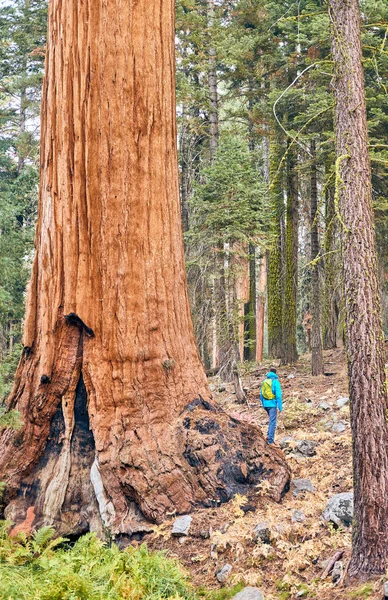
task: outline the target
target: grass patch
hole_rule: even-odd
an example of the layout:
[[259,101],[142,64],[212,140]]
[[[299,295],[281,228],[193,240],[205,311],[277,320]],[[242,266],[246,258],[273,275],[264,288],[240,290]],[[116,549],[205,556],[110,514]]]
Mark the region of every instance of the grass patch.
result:
[[374,592],[374,588],[372,584],[371,583],[367,583],[363,585],[354,590],[350,591],[348,594],[349,598],[356,598],[354,599],[366,598],[370,597]]

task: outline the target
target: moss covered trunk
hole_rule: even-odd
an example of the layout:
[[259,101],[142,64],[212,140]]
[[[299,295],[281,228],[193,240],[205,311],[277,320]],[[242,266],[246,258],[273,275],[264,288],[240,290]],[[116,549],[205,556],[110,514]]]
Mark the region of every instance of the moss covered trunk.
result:
[[283,338],[281,359],[283,364],[293,364],[298,358],[296,343],[297,307],[298,275],[298,206],[299,202],[298,197],[298,186],[297,157],[294,149],[289,148],[287,158],[287,193],[286,216],[285,241],[285,264],[283,312]]
[[284,207],[282,181],[281,174],[278,173],[278,168],[282,153],[276,132],[273,132],[270,141],[270,206],[272,219],[271,244],[268,252],[267,273],[268,323],[268,353],[270,358],[280,358],[282,354],[282,347],[283,333],[282,329],[283,315],[283,232]]

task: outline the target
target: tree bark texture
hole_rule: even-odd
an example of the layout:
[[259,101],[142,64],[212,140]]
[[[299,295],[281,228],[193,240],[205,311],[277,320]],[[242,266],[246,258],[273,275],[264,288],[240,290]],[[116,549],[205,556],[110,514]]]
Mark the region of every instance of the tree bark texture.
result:
[[[208,73],[209,95],[209,102],[210,106],[209,111],[209,124],[210,128],[209,133],[210,163],[212,163],[215,157],[218,148],[219,130],[218,99],[218,91],[216,65],[216,50],[209,39],[209,69]],[[214,0],[207,0],[209,35],[211,35],[214,18]]]
[[259,260],[259,268],[258,279],[257,294],[256,317],[256,361],[259,363],[263,362],[265,335],[265,317],[266,299],[267,277],[267,256],[266,251],[262,250],[263,253]]
[[365,579],[372,575],[384,573],[387,564],[388,550],[386,535],[388,528],[388,433],[386,416],[387,406],[383,349],[383,340],[372,201],[371,175],[369,155],[360,29],[360,11],[358,0],[329,0],[329,8],[332,30],[332,50],[335,67],[334,89],[335,95],[335,122],[337,153],[337,190],[342,221],[343,269],[352,432],[353,436],[354,508],[353,547],[348,573],[350,578]]
[[291,364],[296,362],[298,358],[296,343],[297,305],[298,276],[298,174],[296,170],[297,160],[294,150],[289,150],[287,158],[287,194],[286,217],[285,248],[285,266],[284,289],[283,320],[283,338],[281,359],[283,364]]
[[338,257],[339,251],[337,240],[338,223],[336,223],[335,202],[335,187],[329,187],[326,192],[325,207],[325,250],[324,273],[324,299],[323,322],[323,341],[325,349],[332,349],[337,347],[337,334],[339,315],[339,279],[338,274],[340,270],[340,266]]
[[188,127],[186,123],[187,107],[183,104],[182,111],[182,120],[183,124],[181,133],[180,134],[180,146],[179,150],[180,164],[180,191],[181,205],[182,227],[184,234],[189,230],[189,210],[190,188],[190,180],[189,167],[190,161],[188,137],[189,136]]
[[322,374],[324,370],[323,365],[322,340],[321,329],[321,309],[320,277],[319,270],[320,270],[319,251],[318,220],[319,220],[318,209],[317,167],[316,162],[316,144],[314,139],[310,144],[310,150],[312,158],[310,185],[311,203],[311,259],[312,265],[311,278],[312,292],[311,296],[312,304],[312,322],[311,339],[312,361],[312,375],[317,376]]
[[257,296],[256,283],[256,250],[254,246],[250,244],[249,247],[249,299],[245,306],[245,350],[243,358],[254,362],[256,358],[256,346],[257,342],[256,337],[257,301],[256,294]]
[[42,111],[41,183],[35,257],[27,304],[23,352],[8,406],[20,411],[24,424],[20,431],[4,430],[0,437],[0,475],[6,483],[5,515],[26,529],[52,523],[60,533],[109,530],[112,534],[126,536],[149,529],[149,521],[160,522],[168,511],[187,512],[197,503],[208,507],[265,478],[274,484],[274,497],[279,500],[289,481],[289,471],[280,453],[268,449],[259,430],[233,420],[212,404],[202,364],[195,343],[187,293],[181,226],[175,123],[174,0],[111,0],[50,0],[48,45]]
[[267,264],[268,274],[267,278],[268,282],[267,292],[268,304],[268,350],[269,358],[279,359],[282,354],[282,342],[283,334],[282,330],[283,314],[283,246],[282,240],[283,234],[283,228],[282,223],[284,216],[284,205],[281,175],[277,173],[278,166],[281,159],[281,148],[279,144],[275,133],[273,133],[270,140],[270,202],[272,217],[272,242],[268,252],[268,262]]

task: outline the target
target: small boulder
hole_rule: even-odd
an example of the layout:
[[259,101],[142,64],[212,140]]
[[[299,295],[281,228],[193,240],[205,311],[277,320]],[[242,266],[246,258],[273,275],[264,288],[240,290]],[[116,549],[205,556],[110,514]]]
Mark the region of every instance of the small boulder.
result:
[[331,432],[334,433],[339,433],[337,434],[343,433],[346,429],[346,425],[344,422],[340,421],[335,423],[334,423],[331,428]]
[[256,508],[255,505],[247,503],[248,504],[241,505],[240,508],[244,514],[247,514],[249,512],[255,512]]
[[221,583],[225,583],[230,576],[232,571],[232,566],[229,564],[225,564],[220,570],[216,572],[216,576],[217,580]]
[[279,440],[279,444],[280,448],[284,450],[290,447],[290,445],[296,440],[290,436],[284,436]]
[[260,590],[258,588],[254,587],[246,587],[240,592],[233,596],[231,600],[265,600],[264,596]]
[[289,380],[295,378],[295,374],[292,373],[288,375],[287,378]]
[[185,515],[176,519],[173,525],[172,531],[172,535],[175,537],[187,536],[188,535],[192,520],[192,517],[189,515]]
[[317,442],[310,440],[302,440],[297,443],[296,448],[298,452],[304,456],[308,457],[312,457],[316,455],[316,452]]
[[342,577],[344,570],[344,566],[342,561],[336,561],[334,565],[332,573],[332,582],[335,583]]
[[306,479],[293,479],[291,483],[291,487],[293,488],[293,496],[298,497],[300,493],[307,492],[315,492],[316,490],[311,481],[312,480]]
[[257,543],[261,542],[265,544],[271,544],[271,530],[267,522],[262,522],[257,525],[254,530],[254,541]]
[[325,402],[321,402],[319,405],[319,409],[320,408],[324,411],[326,411],[330,409],[331,408],[329,404]]
[[349,402],[349,398],[347,397],[339,397],[336,402],[337,406],[338,407],[340,408],[348,404]]
[[306,517],[302,510],[295,510],[291,518],[291,520],[293,523],[297,523],[304,522],[306,519]]
[[323,518],[327,521],[332,522],[339,526],[342,524],[348,526],[352,523],[352,521],[354,510],[354,505],[353,492],[344,492],[336,495],[330,498],[323,513]]

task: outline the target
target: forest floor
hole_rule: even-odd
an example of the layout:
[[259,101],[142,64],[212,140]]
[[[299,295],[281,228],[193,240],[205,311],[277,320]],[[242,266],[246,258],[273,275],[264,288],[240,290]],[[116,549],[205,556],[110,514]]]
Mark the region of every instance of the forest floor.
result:
[[[333,584],[331,575],[321,579],[326,563],[337,551],[344,550],[342,561],[345,568],[350,555],[351,529],[346,527],[336,528],[321,517],[329,499],[337,493],[352,491],[351,446],[349,415],[349,403],[339,409],[337,399],[348,395],[345,353],[341,348],[324,353],[326,375],[313,378],[310,373],[310,355],[304,355],[295,366],[277,369],[284,393],[284,411],[278,424],[277,441],[288,435],[292,438],[289,448],[284,450],[294,478],[310,479],[316,492],[304,492],[295,497],[291,488],[279,505],[267,498],[264,487],[256,490],[257,497],[256,507],[246,513],[240,508],[248,503],[247,498],[237,497],[219,508],[198,510],[192,514],[192,524],[188,537],[175,538],[171,536],[173,517],[156,530],[146,542],[150,548],[167,550],[169,555],[177,557],[188,570],[195,586],[221,587],[214,574],[225,564],[232,565],[232,572],[225,585],[237,583],[259,587],[267,600],[282,600],[302,598],[318,598],[322,600],[342,600],[346,598],[369,598],[375,600],[382,598],[382,580],[352,589],[342,587],[341,583]],[[226,411],[235,417],[257,425],[266,433],[268,418],[260,403],[259,394],[260,385],[269,366],[268,361],[243,376],[244,387],[248,389],[248,405],[237,405],[232,385],[223,386],[216,377],[209,380],[214,397]],[[271,543],[254,543],[253,534],[256,524],[267,522],[271,532]],[[312,440],[317,443],[315,456],[307,457],[300,455],[294,447],[299,440]],[[291,522],[295,510],[303,511],[306,518],[304,522]],[[346,429],[341,433],[332,433],[331,425],[342,422]]]

